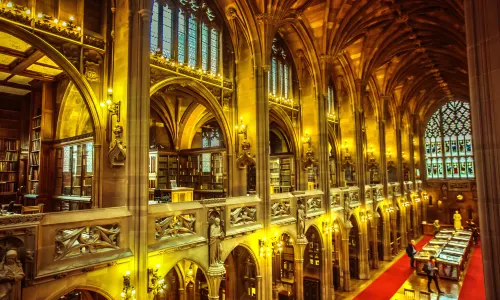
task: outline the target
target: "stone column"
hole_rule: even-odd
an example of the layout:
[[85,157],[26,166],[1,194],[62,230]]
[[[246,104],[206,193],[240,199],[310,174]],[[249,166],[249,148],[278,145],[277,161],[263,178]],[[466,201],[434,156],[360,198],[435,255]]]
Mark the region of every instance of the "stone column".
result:
[[325,299],[334,299],[334,293],[335,295],[333,280],[333,257],[332,248],[333,232],[334,231],[330,230],[326,235],[325,241],[326,245],[324,245],[323,266],[322,273],[323,275],[322,284],[326,288]]
[[369,279],[369,269],[368,252],[369,248],[368,237],[368,226],[366,221],[364,222],[360,222],[359,225],[359,279]]
[[[400,185],[400,194],[402,195],[399,197],[405,199],[405,190],[403,168],[403,160],[402,153],[403,149],[402,144],[402,139],[403,131],[401,123],[402,123],[401,117],[398,113],[396,127],[397,156],[397,169],[398,181]],[[400,243],[398,246],[398,250],[402,245],[406,246],[407,242],[407,235],[406,216],[405,209],[400,200],[398,199],[395,201],[400,203],[400,238],[401,238]]]
[[257,300],[263,300],[265,299],[264,295],[265,295],[263,290],[262,287],[262,276],[259,275],[255,277],[255,285],[257,292]]
[[342,257],[341,261],[343,272],[343,287],[344,291],[350,291],[350,278],[349,257],[349,233],[350,229],[346,230],[346,236],[342,238]]
[[391,228],[391,217],[390,213],[385,213],[387,212],[383,211],[384,216],[383,221],[383,228],[384,232],[383,233],[383,237],[384,259],[385,261],[389,261],[392,260],[392,255],[390,243]]
[[135,278],[135,285],[138,297],[147,297],[147,277],[148,261],[147,248],[148,224],[147,220],[148,206],[148,172],[149,142],[149,124],[150,104],[149,95],[150,79],[149,50],[151,5],[150,1],[135,1],[130,3],[130,19],[129,62],[129,69],[124,71],[129,73],[127,101],[127,126],[124,132],[127,143],[126,169],[128,178],[126,187],[128,192],[128,206],[132,215],[129,235],[132,243],[133,260],[134,264],[132,278]]
[[296,294],[295,300],[304,300],[303,280],[304,256],[304,252],[308,242],[306,238],[303,238],[299,238],[296,243],[297,247],[294,250],[294,266],[295,288]]
[[224,265],[220,264],[213,264],[213,265],[209,267],[207,277],[207,279],[209,287],[209,295],[208,299],[218,300],[219,298],[219,290],[221,281],[224,280],[225,276],[225,270]]
[[380,155],[380,166],[381,182],[383,186],[383,195],[387,200],[388,190],[387,166],[386,136],[386,124],[385,113],[387,105],[386,103],[389,101],[390,96],[381,96],[381,110],[379,118],[379,133]]
[[485,286],[487,299],[500,299],[500,256],[496,253],[500,243],[500,198],[500,176],[497,175],[500,164],[500,123],[499,113],[500,109],[500,62],[499,58],[500,48],[500,0],[465,0],[465,13],[470,93],[475,165],[479,210]]
[[180,295],[179,299],[182,300],[186,300],[186,290],[182,287],[181,287],[178,289],[179,293],[179,297]]

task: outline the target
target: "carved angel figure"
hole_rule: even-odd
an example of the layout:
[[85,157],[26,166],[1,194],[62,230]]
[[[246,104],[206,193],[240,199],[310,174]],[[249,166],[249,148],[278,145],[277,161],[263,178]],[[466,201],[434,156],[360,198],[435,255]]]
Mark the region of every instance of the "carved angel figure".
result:
[[4,257],[0,265],[0,300],[21,300],[21,281],[25,276],[23,271],[21,262],[17,258],[17,252],[14,250],[9,250]]

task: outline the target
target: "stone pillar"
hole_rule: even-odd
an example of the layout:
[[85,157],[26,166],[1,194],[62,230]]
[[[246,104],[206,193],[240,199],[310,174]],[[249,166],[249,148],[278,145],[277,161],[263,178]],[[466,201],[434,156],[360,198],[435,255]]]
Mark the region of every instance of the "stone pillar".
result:
[[349,233],[350,229],[346,229],[346,236],[342,238],[342,252],[343,254],[341,262],[343,271],[343,287],[344,291],[350,291],[350,278],[349,257]]
[[383,195],[387,200],[388,190],[387,165],[386,134],[386,125],[385,112],[387,107],[387,103],[390,97],[384,95],[381,99],[381,110],[379,118],[380,120],[378,124],[379,126],[379,133],[380,155],[380,168],[381,182],[383,186]]
[[179,293],[179,297],[180,295],[179,299],[182,300],[187,300],[186,297],[186,290],[182,287],[181,287],[178,289]]
[[500,244],[500,203],[499,199],[500,191],[500,178],[497,173],[500,163],[500,120],[498,116],[500,111],[500,61],[497,56],[500,51],[500,0],[464,0],[465,14],[470,92],[474,153],[480,222],[485,286],[487,299],[500,299],[500,257],[496,251]]
[[209,295],[208,299],[218,300],[219,298],[219,290],[221,281],[224,280],[225,276],[225,270],[224,265],[220,264],[213,264],[213,265],[209,267],[208,271],[207,278],[209,289]]
[[325,288],[326,291],[324,299],[334,299],[334,293],[335,295],[333,280],[333,255],[332,250],[333,231],[330,229],[326,235],[325,241],[326,245],[324,245],[323,266],[322,273],[323,275],[322,284]]
[[384,252],[384,261],[388,261],[392,260],[392,256],[390,243],[391,229],[391,217],[390,213],[385,213],[387,212],[383,211],[384,218],[383,219],[383,232],[384,230],[382,237]]
[[259,275],[255,277],[255,284],[257,292],[257,300],[264,300],[264,292],[262,286],[262,276]]
[[148,280],[147,269],[148,257],[147,253],[148,245],[148,224],[147,220],[148,208],[148,189],[149,127],[150,104],[149,95],[150,79],[149,50],[151,5],[150,1],[134,1],[130,6],[130,25],[129,56],[129,79],[127,89],[127,113],[125,134],[127,151],[126,164],[127,176],[128,206],[132,215],[129,236],[132,242],[133,262],[133,276],[138,297],[146,297]]
[[304,254],[305,249],[308,243],[307,239],[305,238],[299,238],[296,243],[297,247],[295,248],[294,255],[295,255],[294,260],[294,267],[295,287],[296,295],[295,300],[303,300],[304,298],[303,282]]
[[368,237],[368,226],[366,221],[359,222],[359,275],[359,279],[369,279],[369,269],[368,252],[369,248]]
[[[401,194],[400,198],[405,198],[405,190],[403,168],[403,160],[402,153],[403,149],[402,144],[402,139],[403,131],[401,123],[402,123],[401,117],[398,113],[396,127],[397,154],[397,169],[398,181],[400,185],[400,194]],[[400,227],[399,227],[401,238],[400,243],[398,246],[398,250],[402,245],[406,246],[407,242],[407,226],[405,209],[400,200],[398,199],[395,201],[400,203]]]

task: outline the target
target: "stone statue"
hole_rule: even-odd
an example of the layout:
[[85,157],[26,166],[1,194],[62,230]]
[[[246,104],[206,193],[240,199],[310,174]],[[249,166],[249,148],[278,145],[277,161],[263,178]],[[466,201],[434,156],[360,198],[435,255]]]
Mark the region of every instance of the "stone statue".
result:
[[447,198],[447,187],[444,183],[441,188],[442,196],[443,198]]
[[454,221],[454,226],[455,230],[460,230],[462,229],[461,220],[462,218],[458,211],[456,211],[453,217]]
[[224,238],[224,233],[222,229],[221,222],[219,218],[215,218],[210,228],[210,234],[209,241],[210,245],[209,249],[210,253],[210,266],[217,264],[223,264],[221,256],[222,252],[222,246],[221,242]]
[[306,214],[304,205],[301,202],[298,207],[297,214],[298,223],[297,221],[298,226],[297,233],[298,237],[301,238],[305,236],[305,222]]
[[439,220],[435,220],[433,224],[433,228],[434,234],[435,235],[439,232],[440,228]]
[[23,271],[21,262],[17,258],[17,252],[14,250],[9,250],[4,257],[0,265],[0,300],[21,300],[21,281],[25,276]]

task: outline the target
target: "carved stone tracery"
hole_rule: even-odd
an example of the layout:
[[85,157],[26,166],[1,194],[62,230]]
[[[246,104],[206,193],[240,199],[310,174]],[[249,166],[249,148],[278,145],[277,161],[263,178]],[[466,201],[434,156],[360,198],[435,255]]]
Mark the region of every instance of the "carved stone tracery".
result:
[[240,225],[255,223],[256,221],[256,216],[257,210],[255,206],[243,206],[245,207],[240,207],[232,209],[230,214],[231,220],[231,225],[235,226]]
[[155,236],[157,240],[162,239],[167,239],[195,234],[195,223],[196,219],[193,213],[186,215],[168,216],[166,217],[156,218],[155,223]]

